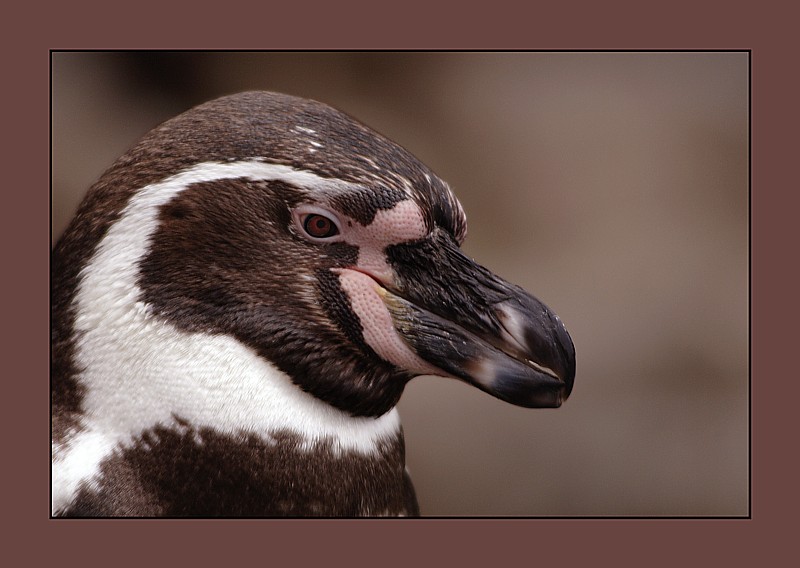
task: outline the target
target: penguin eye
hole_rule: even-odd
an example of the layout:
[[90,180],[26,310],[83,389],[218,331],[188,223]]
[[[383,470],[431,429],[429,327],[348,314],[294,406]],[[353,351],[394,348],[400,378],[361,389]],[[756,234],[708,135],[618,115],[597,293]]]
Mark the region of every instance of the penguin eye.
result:
[[320,214],[314,213],[307,215],[303,221],[303,229],[310,237],[322,239],[332,237],[340,233],[339,232],[337,225],[330,219]]
[[294,226],[299,234],[314,242],[322,242],[327,243],[340,241],[343,237],[341,227],[343,226],[336,214],[323,207],[318,206],[315,204],[302,204],[292,210],[291,214]]

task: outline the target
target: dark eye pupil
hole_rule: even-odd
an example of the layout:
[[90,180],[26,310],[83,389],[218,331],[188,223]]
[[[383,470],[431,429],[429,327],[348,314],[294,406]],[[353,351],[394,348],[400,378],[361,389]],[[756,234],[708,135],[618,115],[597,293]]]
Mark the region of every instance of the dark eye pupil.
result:
[[321,215],[313,214],[307,217],[304,224],[304,228],[309,235],[316,238],[326,238],[337,234],[338,230],[331,220]]

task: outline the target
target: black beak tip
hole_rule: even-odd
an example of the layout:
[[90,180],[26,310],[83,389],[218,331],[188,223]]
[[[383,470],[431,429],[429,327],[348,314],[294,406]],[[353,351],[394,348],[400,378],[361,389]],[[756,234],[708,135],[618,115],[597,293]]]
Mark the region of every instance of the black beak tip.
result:
[[[522,392],[522,385],[518,385],[519,389],[513,403],[528,407],[549,408],[558,408],[570,395],[573,388],[576,371],[576,360],[574,344],[568,332],[557,316],[553,316],[554,320],[554,332],[549,341],[544,341],[540,344],[548,345],[544,350],[543,363],[552,369],[557,376],[557,380],[550,376],[539,376],[538,380],[535,379],[533,389],[529,385],[527,392]],[[514,381],[510,381],[511,385],[515,385]]]
[[538,317],[531,318],[531,325],[525,330],[525,341],[535,360],[548,367],[556,374],[562,383],[562,400],[566,399],[572,392],[576,370],[576,360],[574,344],[569,333],[560,318],[546,307],[542,305]]

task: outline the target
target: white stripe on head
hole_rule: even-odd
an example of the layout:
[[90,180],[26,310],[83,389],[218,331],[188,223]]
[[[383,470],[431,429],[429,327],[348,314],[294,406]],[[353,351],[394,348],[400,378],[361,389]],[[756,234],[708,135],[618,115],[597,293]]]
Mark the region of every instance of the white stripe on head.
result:
[[212,428],[222,433],[249,432],[270,440],[270,432],[289,431],[300,435],[308,449],[321,440],[331,440],[335,449],[369,454],[376,451],[380,442],[399,432],[399,418],[395,409],[377,419],[353,417],[311,396],[292,383],[288,375],[230,336],[183,332],[155,315],[143,301],[137,281],[139,263],[149,250],[154,232],[158,229],[159,208],[193,184],[244,177],[255,181],[278,180],[308,188],[339,189],[348,184],[285,166],[251,160],[239,162],[198,164],[176,175],[137,191],[98,245],[91,259],[81,272],[75,299],[75,364],[81,371],[77,380],[85,387],[81,431],[65,444],[54,449],[53,484],[53,513],[68,506],[82,482],[96,477],[101,461],[120,445],[130,444],[139,434],[158,425],[175,427],[176,416],[199,428]]

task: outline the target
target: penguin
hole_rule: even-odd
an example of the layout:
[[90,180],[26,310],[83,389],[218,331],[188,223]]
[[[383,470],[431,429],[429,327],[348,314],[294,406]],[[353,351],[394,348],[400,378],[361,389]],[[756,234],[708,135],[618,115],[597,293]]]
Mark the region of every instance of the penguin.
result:
[[338,110],[318,102],[271,92],[245,92],[204,103],[156,127],[117,161],[92,186],[51,254],[51,516],[56,517],[347,517],[417,516],[421,513],[405,463],[403,434],[396,407],[407,382],[419,374],[458,379],[512,404],[532,408],[557,408],[572,392],[576,350],[560,318],[534,296],[487,270],[459,249],[468,231],[464,210],[447,184],[406,150]]

